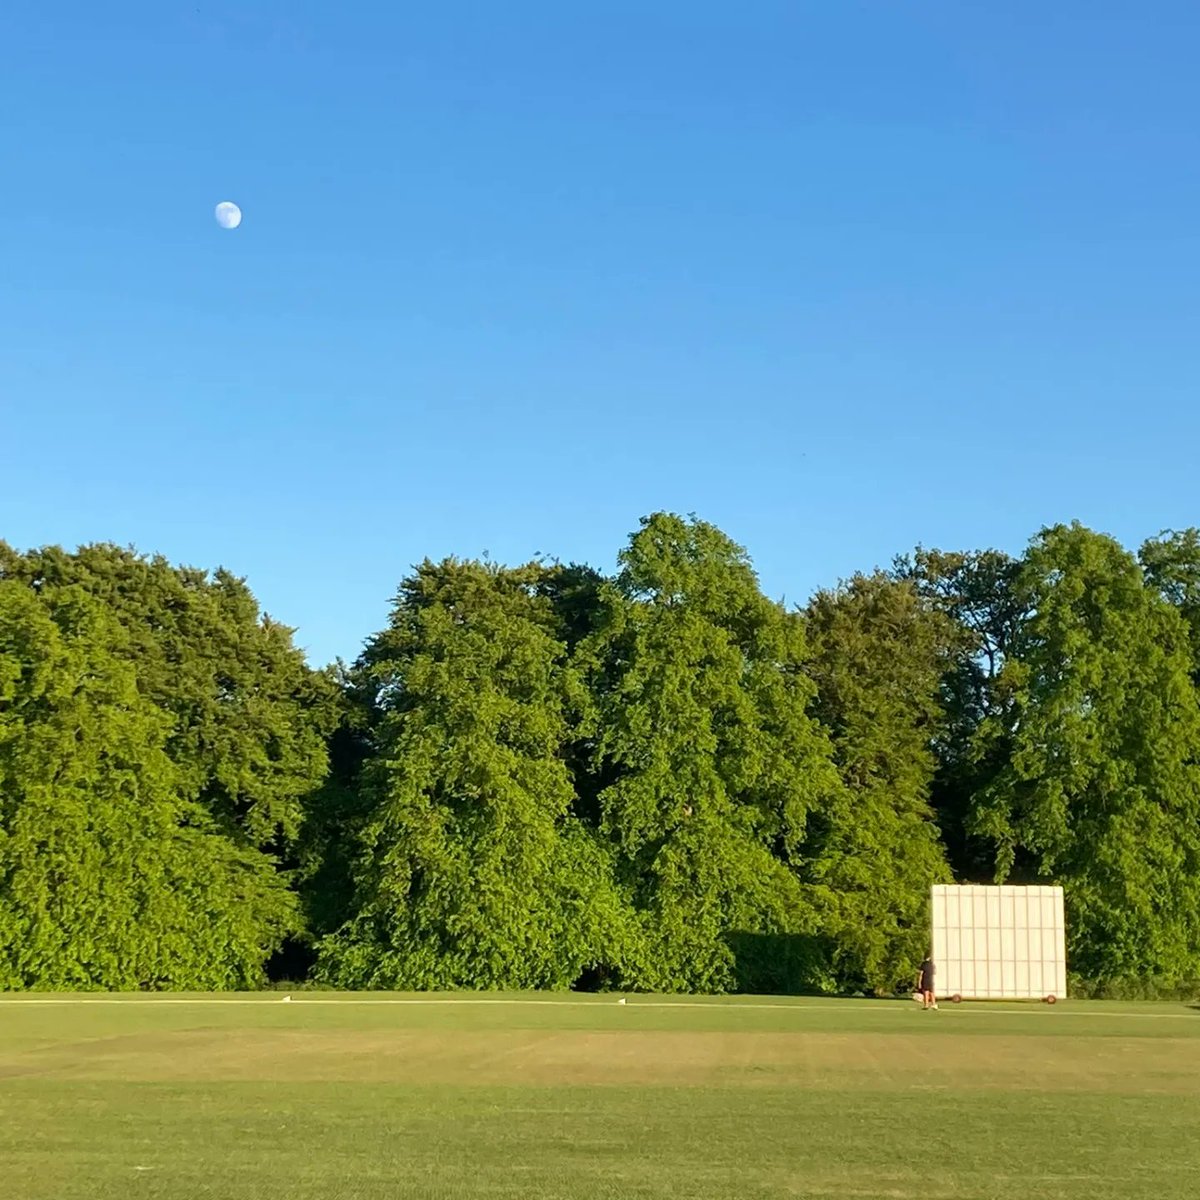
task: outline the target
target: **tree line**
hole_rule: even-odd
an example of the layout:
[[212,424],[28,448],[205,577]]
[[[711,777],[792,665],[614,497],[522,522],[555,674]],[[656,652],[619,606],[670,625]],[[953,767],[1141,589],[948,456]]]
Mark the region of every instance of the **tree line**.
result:
[[928,887],[934,882],[1055,882],[1067,892],[1069,961],[1081,989],[1185,988],[1200,975],[1200,536],[1195,529],[1149,539],[1136,554],[1080,524],[1043,529],[1022,554],[917,550],[789,608],[764,596],[747,553],[712,524],[660,512],[641,521],[610,576],[576,563],[425,560],[400,585],[387,623],[353,664],[312,670],[285,627],[263,614],[244,580],[107,545],[20,551],[0,542],[0,989],[250,989],[276,974],[337,988],[612,988],[672,991],[891,991],[909,981],[926,948]]

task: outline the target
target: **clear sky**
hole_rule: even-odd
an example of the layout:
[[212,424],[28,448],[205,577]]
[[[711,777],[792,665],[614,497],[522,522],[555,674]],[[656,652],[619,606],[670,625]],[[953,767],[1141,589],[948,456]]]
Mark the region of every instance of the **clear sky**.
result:
[[[1164,527],[1200,523],[1200,3],[854,1],[387,4],[292,0],[9,4],[0,18],[0,172],[8,209],[0,229],[0,536],[17,545],[109,540],[246,575],[271,615],[294,625],[314,661],[356,655],[412,561],[451,553],[520,561],[539,551],[608,568],[639,516],[662,507],[711,519],[750,549],[768,592],[792,600],[916,544],[1017,549],[1043,524],[1078,518],[1133,544]],[[212,215],[221,199],[244,208],[242,228],[222,232]]]

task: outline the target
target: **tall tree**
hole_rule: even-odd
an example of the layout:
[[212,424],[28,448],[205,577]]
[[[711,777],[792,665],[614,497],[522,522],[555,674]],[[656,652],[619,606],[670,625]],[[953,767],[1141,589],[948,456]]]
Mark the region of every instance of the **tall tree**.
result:
[[1178,613],[1145,583],[1136,560],[1113,540],[1076,525],[1047,528],[1031,545],[1016,585],[1027,615],[1013,637],[1002,673],[1012,698],[1011,708],[988,715],[978,736],[1010,746],[1008,761],[976,799],[973,826],[993,844],[998,879],[1062,882],[1068,901],[1070,958],[1079,973],[1097,982],[1151,975],[1170,981],[1193,977],[1200,950],[1200,772],[1196,762],[1200,717],[1189,673],[1191,663],[1186,628]]
[[580,690],[558,633],[558,616],[545,591],[546,569],[538,564],[511,570],[478,563],[425,563],[402,585],[388,629],[372,640],[359,667],[374,688],[375,728],[362,777],[370,812],[362,828],[353,920],[320,944],[319,977],[343,986],[422,988],[569,987],[584,970],[599,964],[621,965],[624,915],[606,854],[596,838],[571,814],[574,788],[563,756]]
[[913,583],[878,573],[856,576],[835,590],[818,592],[805,611],[811,657],[808,668],[819,689],[815,711],[830,735],[847,792],[831,812],[820,862],[821,878],[832,893],[829,916],[835,924],[836,966],[841,983],[889,993],[899,981],[912,978],[927,949],[929,885],[951,880],[929,800],[937,762],[932,748],[946,721],[939,690],[957,647],[957,630],[949,617],[925,601]]
[[294,839],[303,818],[305,797],[323,781],[327,768],[325,736],[333,725],[337,688],[329,674],[310,671],[288,628],[263,615],[245,582],[224,570],[210,574],[111,545],[89,545],[72,554],[54,546],[21,554],[0,541],[0,578],[22,583],[47,598],[64,589],[81,588],[104,604],[124,632],[118,651],[134,669],[139,692],[171,717],[165,749],[179,772],[180,786],[244,843],[265,848],[284,848]]
[[[959,879],[983,882],[992,868],[991,848],[970,829],[974,795],[990,782],[1007,761],[1010,748],[1000,732],[1010,726],[1003,714],[1011,708],[1009,680],[1001,676],[1010,646],[1024,614],[1025,597],[1015,587],[1021,563],[1000,551],[952,552],[919,548],[913,555],[896,559],[894,576],[916,587],[923,600],[953,623],[952,653],[942,679],[942,705],[945,715],[934,742],[938,765],[930,794],[951,866]],[[990,737],[980,738],[979,729],[987,718]]]
[[[629,966],[631,984],[650,989],[712,991],[764,985],[747,977],[735,951],[739,938],[773,935],[816,938],[818,910],[801,877],[810,819],[841,789],[827,740],[807,712],[815,688],[802,670],[806,650],[801,620],[763,597],[746,553],[712,525],[667,514],[647,518],[621,555],[619,577],[603,589],[597,631],[579,647],[594,696],[594,770],[602,781],[597,800],[601,826],[617,852],[619,881],[632,892],[639,919],[641,957]],[[799,956],[801,972],[812,966]]]
[[206,811],[183,794],[179,772],[164,749],[169,733],[168,718],[138,692],[122,631],[98,601],[79,588],[62,588],[45,597],[11,580],[0,580],[0,989],[247,988],[261,983],[265,959],[294,925],[295,903],[270,860],[253,848],[235,845],[218,829]]

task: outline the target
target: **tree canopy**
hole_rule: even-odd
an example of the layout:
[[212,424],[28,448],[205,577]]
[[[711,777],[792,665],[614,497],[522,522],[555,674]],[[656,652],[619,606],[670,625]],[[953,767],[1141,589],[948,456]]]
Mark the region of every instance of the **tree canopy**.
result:
[[169,716],[165,749],[178,771],[179,785],[232,833],[262,849],[287,843],[295,837],[302,821],[305,796],[321,783],[327,771],[326,736],[333,724],[337,691],[329,675],[312,671],[291,641],[293,631],[263,615],[245,582],[227,571],[209,572],[171,565],[161,556],[149,558],[113,545],[88,545],[71,554],[54,547],[21,554],[0,542],[0,578],[22,583],[48,599],[64,589],[78,589],[98,599],[121,632],[112,649],[132,665],[139,693]]
[[811,819],[828,806],[841,788],[827,738],[808,711],[816,690],[803,671],[805,640],[800,618],[764,598],[745,552],[713,526],[660,513],[644,522],[621,555],[621,572],[602,591],[596,631],[581,647],[592,691],[597,732],[593,768],[605,782],[599,793],[599,826],[616,850],[618,878],[631,892],[638,916],[642,957],[631,969],[635,986],[672,990],[725,990],[739,983],[736,943],[739,935],[816,935],[816,902],[804,874]]
[[1095,980],[1148,976],[1171,980],[1194,978],[1200,947],[1200,724],[1186,627],[1179,614],[1148,585],[1135,558],[1109,538],[1077,526],[1048,528],[1031,546],[1015,584],[1026,614],[1015,634],[1002,674],[1009,686],[1011,703],[985,717],[977,737],[1006,744],[1005,762],[974,800],[973,825],[994,845],[997,879],[1062,882],[1070,905],[1069,950],[1075,969]]
[[341,986],[413,988],[504,988],[567,987],[597,959],[620,959],[621,906],[603,848],[572,814],[573,787],[563,755],[580,686],[557,636],[554,607],[539,591],[547,573],[537,564],[509,571],[481,563],[425,563],[402,586],[389,627],[368,646],[361,668],[374,693],[374,733],[361,778],[368,814],[360,829],[353,918],[322,943],[318,977]]
[[582,563],[424,560],[401,581],[388,621],[353,663],[313,670],[285,627],[262,613],[245,580],[107,544],[19,551],[0,541],[0,988],[255,988],[269,973],[302,972],[322,986],[366,988],[616,988],[675,991],[893,991],[927,951],[929,885],[940,882],[1053,882],[1065,888],[1071,970],[1091,990],[1190,986],[1200,973],[1200,534],[1194,528],[1150,537],[1136,554],[1080,524],[1044,528],[1022,553],[922,548],[822,589],[797,609],[765,596],[747,552],[711,523],[659,512],[643,519],[608,574]]
[[98,603],[79,587],[59,589],[47,598],[9,580],[0,581],[0,988],[238,988],[260,984],[265,959],[295,925],[295,898],[264,854],[230,840],[180,785],[179,771],[166,751],[170,722],[139,691],[122,647],[122,632]]
[[947,724],[940,697],[941,681],[953,664],[957,630],[946,615],[924,601],[914,584],[879,573],[856,576],[839,588],[818,593],[807,608],[807,627],[812,653],[809,668],[818,690],[815,712],[832,741],[845,789],[828,819],[820,871],[829,896],[828,919],[835,929],[837,976],[877,991],[890,991],[901,978],[912,977],[927,950],[929,887],[952,880],[929,800],[936,767],[934,746]]

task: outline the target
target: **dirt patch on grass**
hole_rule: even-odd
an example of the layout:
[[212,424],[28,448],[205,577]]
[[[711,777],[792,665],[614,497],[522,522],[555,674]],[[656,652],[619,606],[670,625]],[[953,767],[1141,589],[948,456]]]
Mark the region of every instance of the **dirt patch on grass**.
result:
[[13,1053],[0,1058],[0,1077],[36,1076],[64,1080],[186,1081],[352,1081],[413,1084],[571,1086],[589,1085],[754,1086],[884,1090],[1000,1088],[1010,1090],[1192,1093],[1200,1066],[1200,1042],[1195,1039],[1030,1038],[948,1033],[944,1036],[824,1033],[588,1031],[352,1031],[193,1029],[120,1036]]

